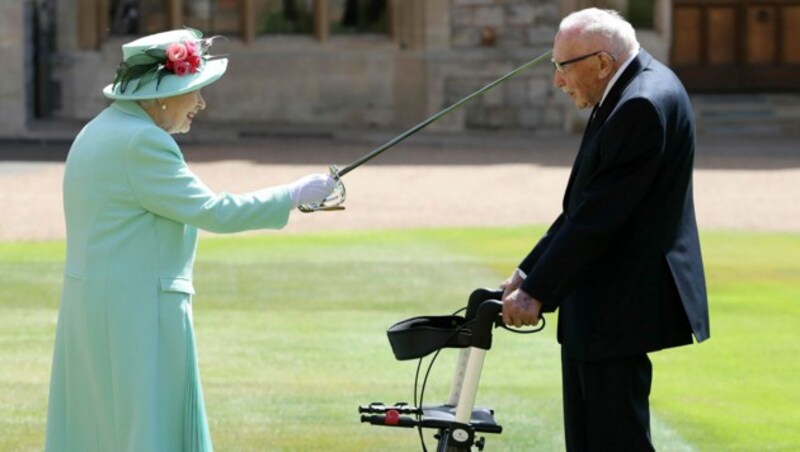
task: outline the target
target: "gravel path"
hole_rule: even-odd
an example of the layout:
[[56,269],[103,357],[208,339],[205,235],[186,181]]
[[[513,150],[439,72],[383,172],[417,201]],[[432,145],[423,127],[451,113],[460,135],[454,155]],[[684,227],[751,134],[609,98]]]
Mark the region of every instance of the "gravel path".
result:
[[[558,214],[563,192],[578,143],[578,137],[545,137],[496,135],[415,137],[344,177],[348,193],[345,211],[310,214],[294,213],[285,231],[350,230],[443,226],[493,226],[547,224]],[[695,180],[695,197],[700,228],[800,232],[800,148],[795,137],[743,137],[703,136],[699,140]],[[325,171],[328,163],[347,164],[384,141],[384,136],[367,137],[356,141],[320,139],[279,139],[241,140],[235,143],[203,144],[186,143],[183,147],[191,168],[215,191],[241,192],[290,181],[311,172]],[[62,161],[25,161],[26,144],[0,144],[4,156],[10,155],[9,146],[17,146],[16,158],[0,161],[0,203],[3,207],[0,241],[62,239],[65,233],[61,204]]]

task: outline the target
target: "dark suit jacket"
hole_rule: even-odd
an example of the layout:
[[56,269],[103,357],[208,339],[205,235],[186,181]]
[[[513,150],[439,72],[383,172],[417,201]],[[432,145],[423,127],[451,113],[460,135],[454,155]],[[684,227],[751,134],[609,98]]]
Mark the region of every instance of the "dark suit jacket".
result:
[[642,50],[617,80],[586,129],[564,196],[562,213],[519,266],[528,276],[520,288],[544,303],[545,313],[559,308],[558,338],[568,355],[578,360],[596,360],[647,352],[692,343],[692,332],[699,343],[710,336],[705,281],[693,203],[692,176],[695,147],[695,124],[690,101],[680,81],[669,69]]

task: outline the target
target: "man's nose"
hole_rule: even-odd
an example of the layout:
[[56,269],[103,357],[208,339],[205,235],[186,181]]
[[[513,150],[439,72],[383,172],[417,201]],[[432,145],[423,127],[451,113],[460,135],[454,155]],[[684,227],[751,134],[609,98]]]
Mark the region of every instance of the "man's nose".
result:
[[554,73],[553,80],[553,84],[556,88],[560,88],[566,84],[563,74],[562,75],[560,71],[556,70]]

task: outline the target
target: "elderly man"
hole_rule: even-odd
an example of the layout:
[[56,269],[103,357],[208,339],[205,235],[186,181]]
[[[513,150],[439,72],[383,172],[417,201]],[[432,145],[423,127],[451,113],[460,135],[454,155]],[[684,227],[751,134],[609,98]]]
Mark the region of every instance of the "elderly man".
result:
[[648,352],[692,343],[692,335],[700,342],[710,337],[705,281],[693,203],[692,176],[695,145],[695,126],[690,101],[678,77],[639,46],[633,27],[614,11],[591,8],[568,15],[559,26],[553,48],[554,82],[580,108],[593,108],[563,199],[563,212],[504,283],[503,318],[508,325],[536,324],[541,313],[559,310],[558,339],[562,347],[563,406],[567,450],[653,451],[649,428],[649,396],[653,374]]

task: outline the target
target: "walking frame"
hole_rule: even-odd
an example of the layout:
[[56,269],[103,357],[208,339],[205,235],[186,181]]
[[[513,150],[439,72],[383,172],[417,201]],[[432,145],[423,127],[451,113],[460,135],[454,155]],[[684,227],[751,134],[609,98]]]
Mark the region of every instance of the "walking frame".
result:
[[[493,327],[498,326],[516,333],[534,333],[542,330],[545,325],[544,317],[534,329],[520,330],[509,328],[503,323],[501,315],[502,307],[502,291],[481,288],[473,291],[468,301],[465,315],[413,317],[394,324],[388,329],[387,334],[396,360],[421,359],[417,372],[418,378],[422,358],[435,352],[427,372],[443,348],[460,348],[447,402],[438,406],[424,406],[420,395],[418,407],[402,402],[391,406],[378,402],[360,406],[361,422],[379,426],[418,428],[423,451],[427,451],[421,431],[426,428],[436,430],[437,452],[449,452],[472,451],[473,446],[482,451],[486,438],[475,436],[484,433],[502,434],[502,427],[494,420],[494,410],[487,407],[474,407],[481,373],[487,351],[491,348]],[[415,405],[417,401],[415,380]],[[424,394],[425,382],[420,393]]]

